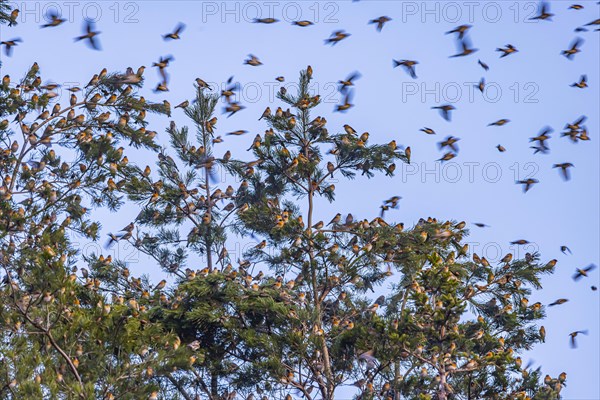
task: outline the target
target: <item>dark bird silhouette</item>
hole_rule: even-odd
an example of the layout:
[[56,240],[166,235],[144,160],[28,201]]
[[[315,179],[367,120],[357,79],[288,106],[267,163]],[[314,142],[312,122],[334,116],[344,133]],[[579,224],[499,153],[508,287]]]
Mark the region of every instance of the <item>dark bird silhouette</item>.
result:
[[478,64],[486,71],[490,70],[489,69],[489,66],[485,63],[480,60],[478,60]]
[[94,31],[94,23],[90,20],[86,20],[84,27],[84,34],[75,38],[75,42],[76,41],[86,40],[89,46],[95,50],[101,50],[100,44],[96,36],[97,36],[102,32],[98,31]]
[[332,46],[352,35],[342,30],[338,30],[340,31],[335,31],[332,33],[330,38],[326,39],[325,40],[325,44],[331,44]]
[[354,81],[360,78],[361,76],[360,72],[356,71],[351,74],[344,80],[337,81],[340,85],[339,91],[343,93],[345,93],[348,89],[350,87],[354,85]]
[[568,252],[570,254],[572,254],[571,250],[565,245],[562,245],[560,248],[561,252],[564,254],[566,254]]

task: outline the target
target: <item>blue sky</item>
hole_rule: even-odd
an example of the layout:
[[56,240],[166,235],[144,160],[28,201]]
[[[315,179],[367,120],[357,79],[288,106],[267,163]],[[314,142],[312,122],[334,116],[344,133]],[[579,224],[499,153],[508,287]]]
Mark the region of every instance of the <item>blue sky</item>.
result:
[[[241,102],[248,108],[230,118],[219,115],[218,135],[239,129],[249,129],[248,137],[229,139],[215,149],[218,154],[230,148],[236,157],[250,161],[251,155],[245,152],[249,138],[267,128],[258,118],[266,106],[273,106],[277,75],[286,77],[286,86],[297,81],[299,70],[310,64],[315,69],[314,89],[325,99],[318,112],[327,118],[329,131],[340,131],[346,122],[361,132],[369,131],[373,142],[386,143],[393,139],[412,149],[412,166],[398,166],[396,177],[336,183],[338,204],[318,203],[318,218],[329,220],[340,208],[362,218],[374,218],[381,201],[395,195],[403,196],[399,208],[388,216],[409,226],[425,216],[490,224],[490,228],[473,227],[468,241],[478,254],[494,260],[509,252],[540,251],[544,260],[559,259],[556,273],[544,280],[545,291],[534,294],[532,300],[546,304],[564,296],[571,301],[548,310],[546,344],[535,348],[529,356],[551,376],[567,371],[566,399],[600,399],[600,322],[598,293],[589,289],[599,281],[597,270],[579,283],[571,280],[575,268],[599,263],[599,140],[600,34],[594,31],[575,33],[573,29],[599,18],[599,7],[595,1],[580,1],[584,10],[568,10],[569,2],[550,1],[554,21],[527,21],[537,10],[537,3],[520,1],[478,2],[393,1],[295,2],[150,1],[130,2],[27,2],[15,2],[21,13],[18,27],[0,29],[2,40],[20,36],[23,40],[10,59],[2,55],[2,74],[21,75],[36,60],[40,65],[43,78],[65,85],[85,85],[102,67],[122,71],[127,67],[147,66],[145,96],[158,102],[168,98],[172,105],[193,97],[195,77],[221,85],[231,74],[242,84]],[[357,70],[363,75],[356,83],[354,106],[347,114],[331,113],[340,98],[334,83]],[[448,58],[457,52],[454,36],[443,33],[463,23],[474,25],[469,34],[477,53],[463,58]],[[103,52],[94,51],[72,39],[80,33],[84,16],[96,20]],[[169,67],[169,92],[157,95],[150,91],[160,79],[151,62],[169,53],[176,58]],[[120,228],[137,215],[134,207],[127,207],[117,214],[96,211],[106,233]],[[591,141],[574,143],[559,135],[565,125],[584,114]],[[132,269],[159,281],[163,273],[130,250],[119,248],[120,255],[132,260]],[[528,141],[546,125],[554,128],[548,155],[533,154]],[[460,138],[458,157],[444,164],[436,161],[443,155],[436,143],[451,135]],[[67,22],[57,28],[40,29],[45,11],[58,8]],[[416,80],[400,68],[392,69],[392,59],[418,60]],[[586,40],[572,62],[559,54],[578,36]],[[180,20],[187,25],[180,41],[164,42],[160,36],[172,30]],[[571,181],[564,182],[552,164],[570,161],[574,164]],[[446,102],[455,105],[452,122],[444,121],[432,107]],[[352,35],[334,47],[323,44],[333,31],[343,29]],[[589,336],[581,336],[577,350],[569,349],[568,332],[588,328]],[[159,119],[154,126],[160,143],[167,145],[166,119]],[[384,14],[392,18],[380,34],[368,21]],[[525,194],[514,180],[530,177],[541,181]],[[520,51],[501,60],[495,49],[511,43]],[[568,86],[587,73],[590,88],[582,90]],[[256,68],[242,64],[251,52],[265,64]],[[521,237],[533,243],[530,248],[515,248],[508,243]],[[281,21],[271,25],[251,23],[255,17],[274,17]],[[483,94],[473,87],[484,76],[489,87]],[[310,20],[316,24],[305,28],[291,25],[292,20]],[[486,125],[504,117],[511,121],[503,127],[490,127]],[[188,122],[178,109],[172,115],[180,126]],[[559,246],[568,245],[574,254],[562,255]],[[430,136],[418,131],[425,126],[438,132]],[[476,63],[479,58],[491,67],[487,73]],[[139,156],[136,162],[149,165],[155,161]],[[83,250],[99,249],[100,244],[88,244]],[[508,150],[503,154],[495,149],[499,143]]]

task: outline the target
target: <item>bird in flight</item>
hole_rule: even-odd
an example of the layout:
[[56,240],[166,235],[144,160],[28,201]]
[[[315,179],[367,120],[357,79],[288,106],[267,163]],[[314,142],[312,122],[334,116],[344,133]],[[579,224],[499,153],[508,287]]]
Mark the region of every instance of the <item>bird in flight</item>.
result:
[[527,193],[535,183],[536,184],[540,182],[537,179],[533,178],[527,178],[529,179],[521,180],[517,181],[517,184],[521,184],[525,186],[523,186],[524,193]]
[[445,33],[446,35],[454,33],[458,33],[458,39],[463,39],[463,38],[466,33],[472,26],[467,24],[463,25],[461,25],[457,27],[452,30],[448,31]]
[[580,80],[570,85],[572,87],[576,87],[581,89],[586,88],[588,87],[587,82],[587,75],[583,74],[585,75],[581,75]]
[[180,33],[185,29],[186,25],[180,22],[176,27],[174,31],[170,33],[163,35],[163,39],[166,40],[179,40],[180,38]]
[[560,168],[563,179],[566,181],[570,180],[570,176],[569,169],[570,168],[575,166],[573,164],[569,162],[565,162],[565,163],[554,164],[552,168]]
[[378,32],[381,32],[385,23],[391,21],[391,18],[386,16],[382,16],[376,19],[373,19],[369,21],[369,24],[377,24],[377,26],[376,28]]
[[101,50],[99,42],[96,37],[102,32],[94,31],[94,23],[90,20],[86,20],[84,28],[84,34],[75,38],[75,42],[76,41],[86,40],[90,47],[96,50]]
[[440,115],[447,121],[451,121],[451,111],[455,110],[455,107],[451,105],[447,104],[446,105],[430,107],[433,109],[439,109],[440,111]]
[[551,21],[551,17],[555,15],[549,12],[549,4],[543,0],[540,4],[539,14],[535,16],[530,18],[530,20],[546,20]]
[[398,60],[393,60],[394,68],[399,67],[397,66],[402,66],[412,78],[416,79],[417,77],[415,67],[418,63],[417,61],[411,60],[404,60],[396,61]]
[[571,44],[569,49],[565,50],[562,51],[562,55],[564,55],[567,59],[572,60],[575,55],[576,54],[580,52],[581,52],[580,45],[585,41],[581,38],[576,38]]
[[46,16],[50,18],[50,22],[47,23],[41,26],[41,28],[54,27],[58,26],[66,21],[66,19],[62,18],[60,18],[58,14],[53,12],[51,12]]
[[590,265],[584,268],[578,268],[577,267],[576,272],[573,276],[573,280],[577,281],[583,277],[588,277],[588,273],[595,269],[597,265],[593,264],[590,264]]
[[11,56],[13,51],[13,47],[17,46],[17,45],[23,41],[19,38],[15,38],[10,40],[0,42],[0,45],[4,45],[5,47],[5,52],[6,56],[10,57]]
[[342,30],[338,30],[340,31],[334,31],[328,39],[325,39],[325,44],[331,44],[332,46],[352,35]]
[[498,52],[502,52],[503,54],[499,57],[502,58],[503,58],[511,54],[518,52],[518,49],[512,45],[511,44],[507,44],[505,48],[497,48],[496,51]]

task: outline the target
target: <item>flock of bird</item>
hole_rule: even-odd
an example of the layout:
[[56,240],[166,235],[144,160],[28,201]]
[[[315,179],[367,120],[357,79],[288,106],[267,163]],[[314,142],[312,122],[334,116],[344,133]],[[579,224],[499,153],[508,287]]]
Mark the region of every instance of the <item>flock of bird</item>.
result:
[[[470,34],[471,25],[461,25],[444,33],[448,35],[455,35],[459,52],[450,56],[451,58],[471,56],[479,50],[472,45]],[[334,111],[345,112],[353,106],[352,102],[354,82],[361,77],[360,72],[355,72],[339,82],[339,91],[343,97],[343,103],[336,106]],[[560,137],[568,137],[573,143],[590,140],[587,129],[583,124],[586,119],[584,115],[575,121],[566,125]],[[101,50],[98,31],[92,21],[86,20],[82,34],[73,39],[77,42],[82,41],[95,50]],[[231,116],[245,108],[240,102],[233,100],[237,84],[233,84],[233,76],[227,82],[228,87],[220,93],[228,105],[223,110]],[[170,62],[175,59],[171,56],[164,56],[151,65],[157,68],[161,79],[154,90],[156,92],[165,92],[169,90],[167,69]],[[535,154],[540,153],[545,154],[549,152],[548,142],[554,129],[545,126],[536,136],[529,138]],[[449,161],[458,155],[458,148],[456,143],[461,139],[451,136],[438,143],[440,150],[449,149],[438,161]],[[415,60],[404,59],[393,60],[393,68],[400,67],[413,79],[417,79],[416,67],[420,63]],[[560,54],[572,61],[580,51],[584,40],[578,37]],[[431,107],[445,120],[450,122],[456,108],[451,104],[443,104]],[[545,1],[541,1],[538,14],[531,20],[550,21],[555,15],[550,12],[550,5]],[[337,30],[324,40],[325,44],[334,46],[352,35],[342,30]],[[172,31],[162,35],[164,41],[180,40],[186,24],[180,23]],[[56,28],[67,20],[54,13],[50,13],[47,17],[48,22],[40,28]],[[501,59],[519,53],[518,48],[511,43],[496,49]],[[7,56],[12,56],[14,47],[22,43],[21,37],[0,42]],[[570,169],[574,166],[570,161],[553,165],[565,180],[570,180]],[[393,20],[387,16],[383,16],[369,20],[368,24],[375,25],[377,31],[381,32],[386,24]],[[593,263],[586,267],[577,269],[572,280],[579,281],[597,267]],[[574,29],[575,32],[587,32],[589,27],[597,27],[594,31],[600,31],[600,18]],[[528,192],[539,180],[532,178],[515,182],[523,186],[524,192]],[[264,64],[254,55],[250,54],[243,64],[256,67]],[[583,90],[588,87],[586,75],[582,75],[579,80],[570,86]],[[397,207],[400,197],[396,196],[389,200],[382,206],[382,210]],[[271,24],[279,22],[276,18],[258,18],[253,21],[260,24]],[[10,16],[9,26],[16,25],[20,10],[14,9]],[[508,118],[489,123],[490,127],[501,127],[511,122]],[[575,337],[579,334],[588,334],[585,330],[569,333],[571,346],[576,347]],[[309,20],[292,21],[294,26],[307,27],[315,24]],[[138,77],[138,82],[145,67],[140,67],[136,74],[130,68],[125,76]],[[204,80],[197,78],[196,82],[199,88],[212,89]],[[419,130],[428,135],[437,134],[433,129],[426,127]],[[482,93],[485,88],[485,78],[481,78],[477,87]],[[481,60],[477,60],[479,66],[486,72],[491,68]],[[585,6],[578,4],[571,4],[569,10],[582,10]],[[560,298],[548,306],[564,304],[568,299]],[[529,243],[526,239],[510,242],[514,245],[524,245]],[[125,235],[130,235],[134,225],[130,224],[124,229]],[[189,101],[185,100],[174,108],[187,108]],[[345,132],[357,134],[351,126],[344,125]],[[244,130],[238,130],[227,135],[241,135],[248,132]],[[563,254],[572,253],[567,246],[560,246]],[[499,152],[505,152],[506,148],[499,143],[496,147]],[[267,107],[260,119],[271,114],[271,110]],[[284,115],[289,114],[289,110],[284,111],[280,108],[275,113]],[[111,242],[124,238],[111,235]],[[482,228],[488,225],[475,222],[475,226]],[[278,75],[277,82],[284,82],[284,77]],[[410,146],[406,154],[410,158]],[[592,290],[596,291],[598,287],[592,286]],[[285,93],[285,87],[279,89]]]

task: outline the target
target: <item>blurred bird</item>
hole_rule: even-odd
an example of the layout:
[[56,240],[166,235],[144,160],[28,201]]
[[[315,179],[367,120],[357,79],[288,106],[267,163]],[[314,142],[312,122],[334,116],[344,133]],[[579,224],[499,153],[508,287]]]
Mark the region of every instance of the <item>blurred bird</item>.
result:
[[185,29],[186,25],[180,22],[172,33],[170,33],[163,35],[163,39],[166,40],[176,40],[180,39],[180,33]]
[[461,25],[457,27],[452,30],[448,31],[445,33],[446,35],[454,33],[458,33],[458,38],[462,40],[465,34],[472,26],[467,24],[464,25]]
[[461,57],[467,56],[474,53],[478,51],[478,49],[476,48],[472,48],[471,45],[470,41],[466,37],[460,41],[461,49],[462,47],[462,52],[450,56],[450,58]]
[[451,105],[447,104],[446,105],[430,107],[433,109],[439,109],[440,111],[440,115],[447,121],[451,121],[451,115],[450,111],[455,110],[455,107]]
[[361,76],[360,72],[356,71],[351,74],[344,80],[337,81],[340,85],[339,92],[344,93],[347,91],[349,87],[353,86],[355,80],[360,78]]
[[98,34],[102,33],[98,31],[94,31],[94,22],[90,20],[86,20],[84,28],[84,34],[75,38],[75,42],[76,41],[86,40],[90,47],[96,50],[101,50],[99,42],[96,37]]
[[566,162],[565,163],[555,164],[554,163],[553,168],[560,168],[563,179],[567,181],[570,180],[570,174],[568,169],[575,166],[572,163]]
[[576,38],[571,44],[569,49],[565,50],[563,50],[561,54],[563,55],[570,60],[578,53],[582,50],[578,47],[585,41],[581,38]]
[[340,31],[334,31],[331,35],[331,37],[325,40],[325,44],[331,44],[332,46],[345,39],[351,35],[351,34],[347,33],[342,30],[338,30]]
[[303,20],[301,21],[293,21],[292,24],[297,26],[304,27],[309,26],[315,24],[312,22],[307,20]]
[[168,74],[166,73],[166,69],[171,61],[175,60],[174,59],[171,55],[168,55],[164,57],[160,57],[158,62],[154,62],[151,66],[156,67],[159,69],[159,73],[162,79],[162,81],[165,85],[168,81]]
[[560,246],[560,251],[564,254],[566,254],[567,251],[568,253],[571,254],[573,253],[571,251],[567,246],[564,245]]
[[255,23],[270,24],[280,21],[274,18],[269,17],[267,18],[255,18],[253,22]]
[[344,103],[342,104],[336,105],[334,112],[344,112],[354,106],[352,105],[351,100],[353,96],[353,92],[352,90],[348,90],[345,97],[344,98]]
[[448,136],[444,141],[438,143],[440,149],[444,149],[446,147],[450,147],[454,152],[458,152],[458,148],[455,144],[461,139],[452,136]]
[[523,239],[521,239],[514,241],[510,242],[511,245],[523,245],[531,243],[527,240]]
[[498,52],[502,52],[503,54],[499,57],[502,58],[519,51],[513,46],[514,45],[509,44],[507,44],[505,48],[497,48],[496,51]]
[[442,162],[451,160],[452,159],[456,157],[456,154],[451,152],[447,152],[449,153],[446,153],[439,159],[436,161],[442,161]]
[[433,129],[426,127],[422,128],[419,130],[429,135],[431,135],[435,134],[435,131]]
[[248,55],[250,58],[244,61],[244,63],[245,65],[258,66],[262,65],[262,62],[255,56],[251,54]]
[[359,361],[364,361],[368,370],[376,368],[377,359],[373,356],[374,352],[373,350],[369,350],[359,355],[358,358]]
[[569,301],[567,300],[569,299],[561,298],[553,302],[548,305],[549,307],[553,307],[554,306],[563,304]]
[[384,25],[386,23],[392,20],[390,19],[392,18],[385,16],[381,16],[381,17],[369,21],[369,24],[377,24],[377,26],[376,28],[378,32],[381,32]]
[[488,227],[490,226],[483,223],[472,223],[476,226],[480,228],[487,227]]
[[583,277],[588,277],[588,273],[595,269],[597,265],[593,264],[591,264],[585,268],[578,268],[577,267],[576,272],[573,276],[573,280],[577,281]]
[[50,22],[45,24],[41,26],[41,28],[54,27],[58,26],[66,21],[66,19],[62,18],[60,18],[58,14],[53,12],[49,12],[51,13],[48,13],[47,18],[49,17],[50,18]]
[[0,45],[4,45],[5,47],[5,52],[6,56],[10,57],[12,54],[13,50],[12,48],[22,42],[22,39],[18,38],[16,38],[9,40],[0,42]]
[[508,119],[502,119],[498,120],[487,125],[490,126],[502,126],[506,124],[511,121]]
[[485,86],[485,78],[482,77],[479,82],[476,86],[480,91],[482,93],[484,92]]
[[570,342],[571,348],[576,348],[577,346],[577,344],[575,338],[576,338],[578,334],[582,334],[587,335],[589,331],[585,330],[580,330],[582,331],[576,331],[569,333],[570,338]]
[[415,67],[418,63],[417,61],[411,60],[404,60],[396,61],[398,60],[393,60],[394,68],[399,67],[397,66],[402,66],[412,78],[416,79],[417,77]]
[[540,182],[536,179],[532,178],[529,178],[525,180],[521,180],[517,181],[517,184],[521,184],[524,185],[523,189],[525,194],[526,193],[527,193],[533,185],[538,183]]
[[545,1],[541,1],[539,9],[539,14],[536,16],[529,18],[531,20],[547,20],[551,21],[551,17],[555,15],[549,12],[549,4]]
[[576,82],[570,85],[571,87],[575,87],[583,89],[584,88],[588,87],[587,82],[587,76],[585,75],[581,75],[579,82]]
[[497,148],[499,152],[505,152],[506,150],[506,148],[499,144],[495,147]]
[[489,69],[489,66],[485,63],[480,60],[478,60],[478,64],[486,71],[490,70]]
[[573,4],[567,9],[580,10],[584,8],[582,5],[578,4]]

